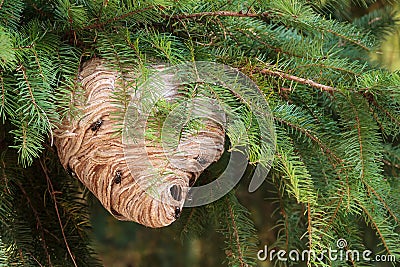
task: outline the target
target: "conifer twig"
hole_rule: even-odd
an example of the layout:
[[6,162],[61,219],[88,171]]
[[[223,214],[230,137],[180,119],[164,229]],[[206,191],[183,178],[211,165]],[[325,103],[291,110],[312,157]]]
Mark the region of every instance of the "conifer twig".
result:
[[354,112],[355,118],[355,122],[356,122],[354,126],[357,130],[358,139],[359,145],[360,154],[359,156],[361,164],[361,168],[360,173],[361,179],[364,183],[365,173],[365,161],[363,155],[364,157],[364,138],[362,134],[362,128],[359,113],[357,108],[354,104],[353,102],[349,101],[349,104],[352,108]]
[[[312,235],[312,227],[311,210],[310,201],[307,201],[307,219],[308,225],[307,224],[308,239],[309,249],[310,251],[314,248],[312,248],[313,244]],[[307,265],[310,265],[310,258],[308,258],[307,261]]]
[[[5,105],[5,90],[4,85],[3,78],[4,77],[0,76],[0,80],[1,92],[2,97],[1,98],[1,107],[3,107],[4,109]],[[4,124],[4,121],[3,122]]]
[[238,255],[240,264],[240,266],[246,266],[245,261],[244,261],[242,252],[240,239],[239,236],[238,227],[235,220],[235,215],[231,204],[228,200],[228,198],[226,198],[225,201],[227,205],[229,213],[229,218],[232,224],[233,232],[233,237],[235,238]]
[[50,191],[50,193],[53,199],[54,203],[55,210],[57,215],[61,231],[68,253],[70,256],[75,267],[77,267],[78,266],[76,262],[73,254],[68,244],[64,230],[64,227],[62,223],[58,208],[57,201],[55,194],[54,188],[48,175],[48,174],[47,170],[45,166],[42,162],[42,160],[39,160],[41,166],[45,175]]
[[37,260],[39,259],[35,259],[37,258],[33,255],[30,255],[40,267],[45,267]]
[[382,233],[378,224],[374,219],[372,216],[372,215],[367,209],[360,201],[356,200],[356,201],[360,206],[364,212],[368,217],[371,223],[376,230],[382,243],[386,250],[389,254],[392,254],[386,241]]
[[396,215],[392,210],[385,200],[379,194],[374,188],[366,183],[364,183],[369,190],[372,191],[372,192],[385,207],[386,209],[392,217],[396,222],[397,223],[399,223],[400,222]]
[[147,11],[152,9],[156,7],[157,6],[149,6],[142,9],[132,11],[119,16],[114,17],[104,22],[92,24],[85,27],[82,29],[87,29],[100,28],[103,26],[119,20],[121,20],[133,15]]
[[238,28],[235,30],[243,34],[248,38],[255,40],[259,42],[275,52],[276,53],[282,53],[291,56],[302,58],[302,56],[300,55],[294,54],[287,51],[285,51],[278,47],[272,45],[264,41],[257,35],[251,35],[247,33],[243,30],[239,28]]
[[400,121],[387,110],[378,104],[378,102],[374,99],[373,95],[369,92],[365,92],[363,95],[363,96],[369,103],[373,105],[384,113],[385,113],[385,115],[389,117],[391,121],[395,122],[398,125],[400,125]]
[[[274,117],[275,120],[292,128],[304,134],[317,144],[320,147],[321,151],[333,157],[338,163],[343,162],[343,159],[340,158],[326,145],[316,136],[311,133],[310,131],[292,123],[287,121],[283,119],[278,117]],[[334,164],[333,167],[335,167]]]
[[264,17],[268,17],[270,13],[266,12],[260,13],[261,14],[253,13],[245,12],[245,13],[238,11],[240,12],[232,11],[214,11],[212,12],[203,12],[188,14],[184,14],[165,16],[165,17],[173,19],[182,19],[195,18],[199,18],[207,16],[219,16],[238,17]]
[[[50,255],[47,248],[46,240],[44,236],[44,230],[43,226],[39,217],[39,213],[38,212],[33,205],[31,200],[29,196],[23,187],[19,182],[15,183],[17,184],[23,194],[35,217],[36,221],[36,225],[40,230],[41,239],[42,246],[47,257],[47,259],[49,266],[53,266],[51,260]],[[42,265],[38,262],[41,267]]]
[[319,89],[323,91],[332,92],[340,92],[337,88],[330,86],[318,83],[310,79],[307,79],[292,75],[283,72],[275,71],[265,68],[260,71],[261,74],[265,74],[280,77],[289,80],[293,81]]

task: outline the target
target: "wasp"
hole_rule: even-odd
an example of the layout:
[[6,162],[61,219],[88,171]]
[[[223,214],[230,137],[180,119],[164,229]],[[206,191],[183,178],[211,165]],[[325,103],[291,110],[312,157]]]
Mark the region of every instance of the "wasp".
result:
[[175,219],[178,219],[179,218],[181,213],[181,209],[179,207],[175,207],[175,214],[174,215]]
[[90,128],[93,132],[97,132],[100,128],[103,123],[103,121],[101,118],[99,119],[95,122],[91,124]]
[[122,173],[120,171],[116,171],[116,173],[114,179],[114,183],[116,184],[120,184],[122,179]]
[[71,176],[75,178],[76,176],[77,175],[73,172],[72,168],[68,165],[66,171],[67,169],[67,173]]
[[207,164],[207,160],[199,155],[200,156],[195,157],[195,160],[201,165],[206,165]]

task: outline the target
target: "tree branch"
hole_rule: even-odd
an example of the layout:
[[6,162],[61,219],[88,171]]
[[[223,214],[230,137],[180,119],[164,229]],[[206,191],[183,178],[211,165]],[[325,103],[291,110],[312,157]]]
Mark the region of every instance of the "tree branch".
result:
[[257,18],[264,17],[268,17],[269,13],[268,12],[264,12],[260,14],[252,13],[247,13],[249,12],[244,13],[239,11],[240,12],[230,11],[216,11],[212,12],[204,12],[188,14],[171,15],[167,15],[163,17],[174,19],[182,19],[195,18],[199,18],[207,16],[218,16],[239,17],[253,17]]
[[235,220],[235,215],[231,204],[228,199],[227,197],[225,200],[225,201],[227,205],[229,213],[229,216],[228,221],[230,221],[232,225],[233,233],[232,232],[234,239],[235,237],[236,244],[240,265],[241,267],[243,266],[247,266],[247,265],[244,260],[243,257],[241,246],[240,238],[239,236],[238,227]]
[[[27,193],[23,187],[19,182],[15,183],[17,184],[23,194],[35,217],[36,221],[36,227],[40,229],[41,241],[44,251],[47,257],[47,259],[49,266],[53,266],[52,264],[50,255],[47,248],[46,240],[44,234],[44,228],[42,224],[38,213],[31,201],[28,194]],[[41,266],[42,266],[40,263],[38,264]]]
[[307,79],[288,74],[283,72],[275,71],[265,68],[260,71],[261,74],[268,75],[276,76],[282,78],[300,83],[306,85],[319,89],[323,91],[332,92],[340,92],[337,88],[330,86],[318,83],[310,79]]
[[54,203],[55,211],[56,211],[60,227],[62,234],[68,253],[70,256],[75,267],[77,267],[77,266],[74,255],[72,253],[68,244],[64,230],[64,227],[62,223],[58,208],[57,201],[55,194],[54,188],[48,175],[47,169],[42,161],[41,160],[39,161],[45,175],[50,191],[50,193],[53,199]]
[[374,96],[369,92],[364,92],[366,93],[362,94],[365,99],[371,104],[373,105],[387,115],[390,119],[390,120],[394,122],[398,125],[400,125],[400,121],[387,110],[385,109],[381,106],[378,103],[374,98]]
[[386,241],[380,229],[378,224],[374,219],[371,214],[367,209],[361,202],[356,200],[356,201],[360,206],[364,212],[368,217],[371,223],[376,230],[386,250],[389,254],[392,254]]
[[[3,78],[1,75],[0,77],[1,93],[2,97],[1,98],[1,107],[4,108],[5,108],[5,90],[4,85]],[[5,116],[3,118],[3,123],[4,125]]]
[[[344,160],[339,157],[327,146],[316,136],[312,134],[312,132],[307,129],[302,128],[301,126],[297,125],[294,124],[281,118],[275,116],[274,119],[279,122],[288,126],[302,133],[308,137],[318,145],[323,153],[329,154],[334,159],[339,163],[342,163]],[[336,166],[333,162],[332,165],[335,169]]]
[[[313,248],[312,231],[312,227],[311,210],[311,206],[309,201],[307,201],[307,219],[308,225],[307,223],[308,240],[309,250],[311,251]],[[310,256],[307,261],[307,265],[310,265],[311,267],[310,260]]]
[[388,204],[386,202],[379,194],[374,188],[366,183],[364,183],[369,190],[373,192],[373,193],[385,207],[386,209],[396,222],[398,224],[400,222],[396,215],[392,210]]
[[147,11],[152,9],[156,7],[157,6],[150,6],[145,8],[129,12],[125,14],[115,17],[104,22],[92,24],[82,28],[88,30],[86,29],[100,28],[103,26],[119,20],[121,20],[133,15]]

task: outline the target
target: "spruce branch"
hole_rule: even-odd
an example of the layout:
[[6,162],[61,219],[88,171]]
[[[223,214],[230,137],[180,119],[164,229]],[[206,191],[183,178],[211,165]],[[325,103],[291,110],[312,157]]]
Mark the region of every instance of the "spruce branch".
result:
[[361,73],[355,73],[355,72],[348,69],[342,68],[344,67],[338,67],[324,64],[320,63],[307,63],[309,64],[301,65],[297,66],[297,68],[301,68],[314,67],[330,69],[336,70],[345,73],[347,73],[353,76],[359,75]]
[[340,158],[328,147],[320,140],[317,136],[313,135],[311,131],[307,129],[305,129],[299,126],[285,120],[281,118],[275,116],[274,119],[279,122],[288,126],[304,134],[317,144],[323,152],[331,156],[335,161],[339,163],[344,161],[344,160]]
[[340,208],[343,201],[344,195],[344,191],[343,191],[341,192],[340,193],[340,197],[337,202],[337,204],[334,211],[333,215],[331,215],[330,219],[327,224],[324,228],[322,232],[326,232],[332,225],[339,213]]
[[261,37],[257,35],[247,33],[244,29],[237,28],[236,30],[239,32],[240,32],[249,38],[257,41],[264,45],[272,50],[277,53],[282,53],[291,56],[302,58],[302,56],[290,52],[282,49],[282,48],[275,46],[271,45],[271,44],[264,41],[263,41]]
[[265,68],[261,70],[260,69],[260,73],[266,75],[270,75],[275,76],[289,80],[313,87],[322,90],[320,91],[325,91],[330,93],[335,92],[341,92],[337,88],[330,86],[318,83],[310,79],[303,78],[299,77],[293,75],[278,71],[275,71]]
[[387,243],[386,239],[383,234],[381,230],[378,222],[376,222],[370,211],[360,201],[356,199],[355,201],[358,203],[373,226],[377,232],[382,243],[388,253],[391,254],[391,251]]
[[[322,153],[328,158],[329,163],[332,167],[332,170],[335,170],[334,177],[341,181],[341,183],[344,187],[339,188],[340,191],[347,192],[348,200],[350,199],[349,182],[349,174],[350,170],[347,162],[339,155],[337,151],[334,151],[334,147],[330,148],[325,142],[325,140],[321,140],[316,134],[318,132],[318,125],[314,126],[314,130],[308,129],[300,124],[290,121],[289,117],[285,119],[285,113],[281,115],[279,111],[275,110],[274,115],[275,113],[274,120],[292,129],[302,135],[302,134],[309,138],[314,143],[320,148]],[[294,118],[301,117],[302,113],[296,112],[291,110],[290,114],[294,113],[293,114]],[[338,204],[338,207],[342,201],[344,193],[341,193],[341,199]],[[307,120],[301,118],[298,120],[302,121]],[[345,180],[344,182],[342,176],[345,176]],[[278,154],[281,159],[283,156]],[[335,214],[332,219],[333,221]],[[309,123],[305,122],[307,124],[311,124]],[[328,181],[325,182],[328,183]]]
[[357,109],[352,101],[348,101],[348,103],[352,109],[355,121],[355,123],[354,127],[356,128],[357,132],[358,141],[359,145],[359,156],[361,165],[361,169],[360,176],[362,182],[366,182],[364,181],[365,173],[365,168],[364,149],[363,145],[364,143],[362,132],[362,128],[359,115]]
[[[308,240],[308,244],[309,250],[312,250],[314,245],[313,244],[313,230],[312,223],[311,210],[311,206],[309,201],[307,201],[307,226]],[[310,256],[307,260],[307,265],[310,266],[311,266],[310,260],[311,260]]]
[[192,208],[190,211],[189,215],[184,224],[181,231],[181,235],[189,233],[189,231],[191,224],[193,224],[194,213],[196,212],[196,209]]
[[21,64],[20,64],[18,69],[16,70],[20,70],[22,72],[24,80],[26,85],[32,102],[36,109],[37,108],[38,110],[38,106],[36,102],[35,97],[34,97],[32,88],[27,75],[26,68]]
[[[34,260],[40,267],[44,267],[34,255],[30,255]],[[52,266],[51,264],[50,266]]]
[[[30,99],[34,106],[37,112],[38,117],[39,117],[43,116],[47,124],[46,127],[49,131],[51,136],[51,140],[53,140],[53,135],[51,127],[51,123],[47,112],[44,111],[42,107],[38,104],[34,95],[33,89],[28,77],[27,72],[27,70],[23,64],[20,64],[18,69],[22,72],[24,80],[26,87],[28,90]],[[39,66],[40,74],[43,79],[46,79],[41,71],[40,64]],[[37,60],[37,59],[38,58],[34,59]]]
[[0,76],[1,95],[1,101],[0,112],[0,116],[4,125],[6,118],[6,96],[5,92],[4,81],[2,76]]
[[56,195],[57,192],[55,191],[52,183],[50,178],[48,174],[47,167],[46,168],[44,161],[43,163],[41,158],[39,162],[44,174],[45,174],[46,180],[48,185],[50,196],[51,194],[54,204],[54,206],[57,216],[64,242],[67,249],[69,255],[75,267],[79,266],[76,264],[75,257],[72,252],[70,248],[64,231],[64,227],[62,222],[58,208],[57,200]]
[[199,18],[211,16],[216,17],[220,16],[235,17],[240,17],[257,18],[261,18],[268,17],[269,13],[268,12],[264,12],[259,14],[255,13],[244,12],[226,11],[212,11],[208,12],[203,12],[187,14],[169,15],[164,15],[165,18],[176,19],[180,19]]
[[[285,211],[284,202],[284,198],[283,200],[284,193],[278,183],[276,179],[273,180],[275,181],[273,181],[277,191],[278,195],[279,209],[280,213],[283,218],[284,221],[283,226],[284,224],[285,241],[285,245],[284,247],[286,251],[289,251],[289,220],[287,212]],[[279,153],[278,156],[280,156]]]
[[389,213],[398,225],[399,223],[400,225],[400,221],[399,220],[393,211],[388,204],[383,198],[373,187],[368,184],[365,183],[366,186],[369,191],[373,191],[372,192],[377,198],[384,206],[385,208]]
[[386,109],[380,105],[379,104],[375,99],[372,93],[366,91],[364,94],[362,94],[365,99],[371,104],[383,112],[388,118],[395,123],[400,126],[400,120],[398,119]]
[[242,250],[244,250],[241,247],[241,242],[240,240],[238,226],[237,226],[234,212],[230,202],[228,198],[225,199],[225,205],[226,203],[228,209],[229,219],[233,232],[233,237],[235,240],[234,244],[235,243],[241,267],[248,266],[245,262],[243,258]]
[[[15,184],[17,184],[24,196],[35,217],[36,221],[36,225],[40,233],[42,246],[44,251],[47,258],[47,261],[50,267],[54,265],[52,264],[50,254],[47,247],[46,240],[44,234],[44,229],[42,225],[40,217],[38,212],[32,203],[32,202],[29,196],[22,185],[20,185],[22,184],[18,182]],[[38,261],[37,262],[40,264]]]
[[327,29],[326,31],[336,36],[353,44],[359,47],[368,52],[372,51],[371,50],[370,48],[363,44],[362,43],[360,40],[351,38],[345,35],[331,29]]
[[220,228],[218,231],[224,235],[227,246],[226,251],[229,266],[235,266],[246,267],[255,265],[256,246],[257,238],[253,222],[249,218],[250,213],[239,203],[233,191],[231,191],[222,199],[212,205],[218,209],[218,223]]
[[104,22],[95,23],[84,27],[83,30],[88,30],[96,28],[101,28],[106,25],[108,25],[114,22],[123,20],[131,16],[148,11],[158,7],[161,8],[161,6],[156,6],[152,5],[141,9],[135,10],[113,18],[108,20]]

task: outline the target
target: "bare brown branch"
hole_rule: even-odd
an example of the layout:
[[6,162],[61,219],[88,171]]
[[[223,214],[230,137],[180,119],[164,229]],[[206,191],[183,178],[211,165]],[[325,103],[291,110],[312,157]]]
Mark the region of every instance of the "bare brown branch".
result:
[[208,16],[218,16],[239,17],[253,17],[257,18],[264,17],[268,17],[269,13],[268,12],[264,12],[259,14],[255,13],[250,13],[246,12],[246,13],[241,12],[229,11],[216,11],[212,12],[204,12],[188,14],[182,14],[169,16],[165,16],[166,18],[177,19],[199,18],[200,18]]
[[77,267],[77,266],[74,255],[73,254],[68,244],[64,230],[64,227],[62,223],[58,208],[56,196],[55,195],[56,193],[53,186],[46,167],[44,163],[41,160],[39,161],[46,178],[50,191],[50,193],[53,199],[55,209],[58,219],[63,238],[69,255],[75,267]]
[[310,79],[307,79],[292,75],[283,72],[271,70],[266,68],[259,72],[265,75],[270,75],[279,77],[306,85],[319,89],[322,91],[333,92],[339,92],[339,89],[338,89],[334,87],[318,83]]

